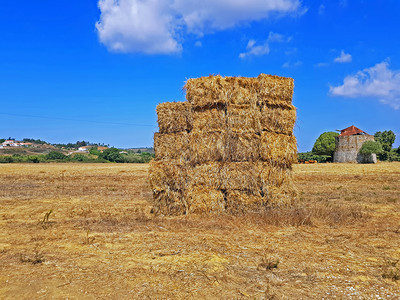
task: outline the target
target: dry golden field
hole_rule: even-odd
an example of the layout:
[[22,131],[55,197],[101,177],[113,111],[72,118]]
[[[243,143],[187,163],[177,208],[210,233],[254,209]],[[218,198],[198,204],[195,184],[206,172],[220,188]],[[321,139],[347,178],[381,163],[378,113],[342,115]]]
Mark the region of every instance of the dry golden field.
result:
[[151,193],[148,186],[147,164],[0,164],[0,299],[49,299],[54,298],[83,299],[335,299],[400,299],[400,163],[380,163],[375,165],[336,164],[294,165],[295,182],[300,193],[300,204],[294,208],[268,211],[260,215],[207,217],[203,216],[175,217],[154,217],[151,213]]

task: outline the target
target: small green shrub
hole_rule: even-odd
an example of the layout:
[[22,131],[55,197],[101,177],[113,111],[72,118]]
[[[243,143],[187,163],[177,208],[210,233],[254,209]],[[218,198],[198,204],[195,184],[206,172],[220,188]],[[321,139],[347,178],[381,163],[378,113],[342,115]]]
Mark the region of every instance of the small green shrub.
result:
[[388,160],[391,161],[400,161],[400,150],[399,152],[400,146],[399,149],[392,149],[388,154]]
[[28,155],[30,156],[26,156],[25,159],[26,162],[37,163],[41,162],[45,160],[43,157],[44,156],[38,155]]
[[359,152],[364,155],[369,155],[375,153],[375,154],[379,154],[383,151],[381,143],[374,141],[367,141],[365,142],[364,142]]
[[78,153],[78,154],[73,155],[71,158],[72,161],[85,162],[91,161],[90,160],[90,158],[86,155]]
[[10,163],[14,162],[14,161],[13,157],[9,156],[0,156],[0,163]]
[[48,153],[45,157],[46,160],[63,160],[67,159],[67,156],[62,153],[56,151],[52,151]]

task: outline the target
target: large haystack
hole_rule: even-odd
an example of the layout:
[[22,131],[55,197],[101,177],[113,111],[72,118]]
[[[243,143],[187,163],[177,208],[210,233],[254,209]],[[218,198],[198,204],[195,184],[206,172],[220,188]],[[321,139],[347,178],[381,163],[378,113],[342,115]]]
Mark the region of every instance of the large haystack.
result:
[[167,215],[194,213],[218,214],[223,213],[242,213],[248,211],[258,211],[268,206],[290,205],[296,195],[291,176],[291,165],[295,162],[297,150],[293,129],[296,117],[296,109],[292,105],[293,79],[261,74],[256,78],[210,76],[188,80],[185,86],[188,101],[179,103],[162,103],[157,107],[158,121],[161,132],[154,134],[156,159],[150,165],[150,180],[154,197],[154,212]]

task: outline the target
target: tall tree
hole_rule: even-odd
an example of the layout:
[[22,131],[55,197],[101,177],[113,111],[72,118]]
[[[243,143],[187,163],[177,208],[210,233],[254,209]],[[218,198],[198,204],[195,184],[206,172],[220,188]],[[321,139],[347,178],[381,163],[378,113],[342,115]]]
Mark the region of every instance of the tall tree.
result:
[[335,139],[339,134],[335,132],[324,132],[319,136],[314,145],[312,151],[312,153],[318,155],[322,155],[333,156],[336,146]]
[[396,136],[394,132],[390,130],[389,131],[385,131],[381,132],[379,131],[375,133],[374,138],[375,136],[375,141],[377,141],[381,143],[383,150],[384,151],[389,153],[392,148],[392,146],[396,138]]
[[105,150],[99,156],[99,158],[102,158],[107,160],[111,162],[115,162],[119,163],[124,162],[124,159],[120,153],[119,154],[120,150],[118,149],[113,147]]

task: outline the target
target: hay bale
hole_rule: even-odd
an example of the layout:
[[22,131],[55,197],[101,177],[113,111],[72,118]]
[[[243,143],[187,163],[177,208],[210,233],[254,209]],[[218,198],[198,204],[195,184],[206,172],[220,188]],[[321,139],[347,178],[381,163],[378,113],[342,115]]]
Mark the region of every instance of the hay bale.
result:
[[259,109],[255,106],[247,104],[245,105],[236,105],[232,104],[227,106],[226,110],[227,112],[227,124],[230,131],[242,133],[242,132],[261,133],[261,113]]
[[226,191],[226,212],[233,214],[240,214],[245,213],[251,211],[260,211],[264,205],[264,201],[263,197],[259,194],[254,195],[254,194],[245,191],[231,190]]
[[269,186],[280,187],[286,182],[291,183],[292,181],[292,169],[287,167],[281,166],[267,162],[262,162],[258,164],[262,192],[266,193]]
[[184,87],[186,91],[186,98],[189,103],[194,107],[207,107],[217,105],[226,105],[228,98],[229,89],[227,85],[225,80],[219,75],[215,76],[211,76],[192,79],[188,79]]
[[228,97],[229,99],[228,103],[235,105],[247,105],[256,106],[258,101],[258,97],[257,92],[259,83],[257,78],[235,77],[226,77],[225,80],[226,84],[229,88]]
[[259,169],[257,164],[249,162],[229,162],[223,164],[220,172],[221,176],[221,189],[226,190],[237,190],[246,191],[250,193],[255,195],[259,194],[260,190]]
[[188,160],[189,150],[189,136],[187,132],[181,132],[177,133],[172,133],[168,134],[154,133],[154,146],[155,156],[156,160],[169,159],[173,159]]
[[230,132],[227,138],[227,146],[226,150],[227,156],[227,160],[234,162],[249,161],[258,161],[260,158],[260,152],[261,140],[259,135],[252,133],[244,133]]
[[154,191],[153,194],[153,210],[156,215],[161,215],[159,214],[168,215],[181,215],[187,213],[187,205],[185,199],[185,195],[183,191]]
[[222,163],[214,162],[198,165],[191,169],[189,176],[190,185],[201,186],[205,186],[209,187],[213,189],[221,189],[221,176],[220,172],[222,167]]
[[211,76],[188,80],[185,85],[188,103],[166,103],[158,105],[157,110],[160,132],[154,135],[154,145],[157,159],[150,164],[150,181],[153,191],[155,213],[169,215],[191,213],[219,214],[226,211],[233,214],[262,209],[267,205],[289,205],[295,197],[290,168],[291,164],[296,161],[297,150],[296,141],[292,133],[296,115],[295,109],[291,104],[293,89],[293,79],[261,74],[256,78]]
[[259,86],[258,89],[258,99],[260,104],[283,105],[291,105],[292,101],[294,82],[292,78],[288,78],[264,74],[260,74],[258,77]]
[[219,214],[223,212],[225,208],[224,194],[219,190],[204,186],[193,186],[187,190],[186,195],[186,200],[188,207],[188,213],[201,214]]
[[252,105],[265,103],[269,104],[280,105],[291,104],[294,85],[292,78],[288,78],[264,74],[260,74],[257,78],[231,77],[212,76],[190,79],[186,83],[184,87],[187,93],[186,97],[189,103],[196,107],[204,107],[216,105],[236,104],[241,105],[245,104]]
[[291,105],[283,106],[267,105],[263,105],[261,112],[261,126],[263,130],[290,135],[293,133],[293,130],[296,119],[296,108]]
[[275,164],[287,166],[290,166],[297,161],[297,147],[296,138],[292,135],[287,135],[264,131],[261,135],[261,156],[262,160]]
[[213,131],[211,132],[192,132],[190,135],[189,147],[190,149],[190,157],[192,164],[200,164],[208,162],[213,162],[224,161],[226,158],[226,136],[227,136],[225,131]]
[[199,108],[193,109],[192,113],[193,127],[193,131],[201,132],[202,131],[215,131],[226,130],[226,116],[225,109],[220,106],[210,108]]
[[157,192],[164,191],[172,191],[183,190],[187,188],[188,182],[188,175],[190,172],[190,168],[187,162],[180,160],[163,160],[159,161],[153,160],[150,163],[149,173],[150,183],[152,190]]
[[166,102],[158,105],[156,109],[157,114],[158,118],[159,132],[162,133],[174,133],[184,131],[190,131],[192,126],[191,125],[191,108],[189,102]]

